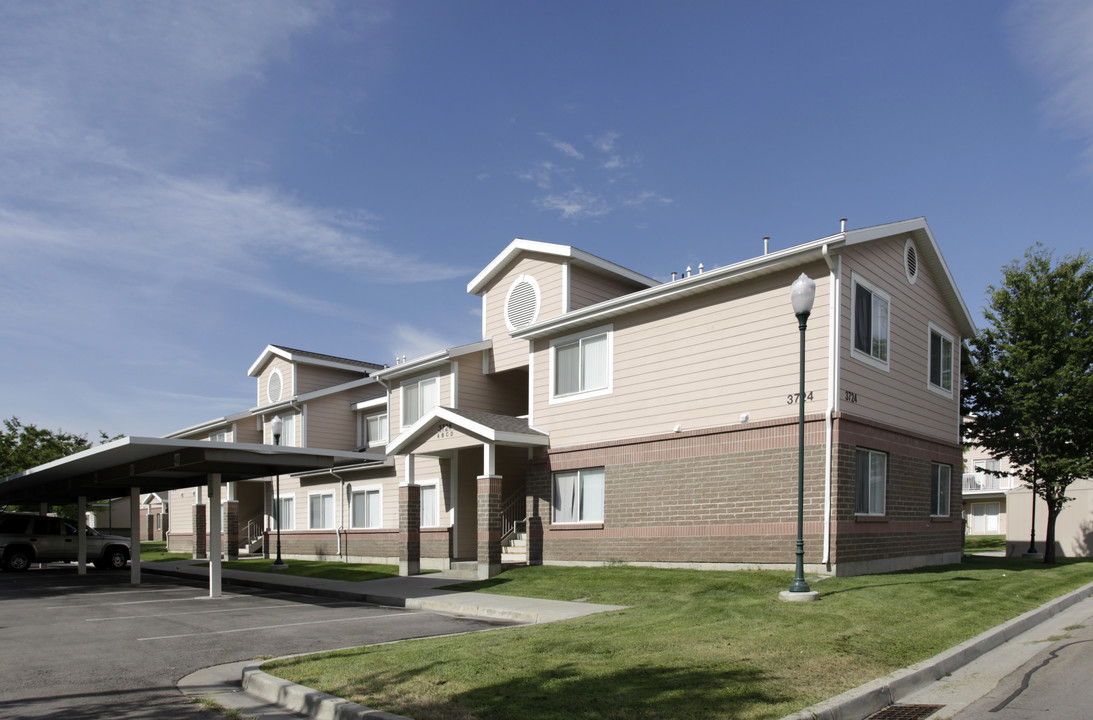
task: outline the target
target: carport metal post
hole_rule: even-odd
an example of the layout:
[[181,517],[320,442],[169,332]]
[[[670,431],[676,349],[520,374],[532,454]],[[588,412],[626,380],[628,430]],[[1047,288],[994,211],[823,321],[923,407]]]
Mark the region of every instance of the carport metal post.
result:
[[80,495],[77,499],[77,559],[78,575],[86,575],[86,570],[87,539],[86,534],[87,527],[86,518],[86,496]]
[[210,527],[209,552],[209,598],[221,598],[221,475],[217,473],[208,474]]
[[140,506],[139,502],[140,488],[133,485],[130,489],[130,527],[131,547],[130,551],[131,585],[141,585],[140,540],[139,515]]

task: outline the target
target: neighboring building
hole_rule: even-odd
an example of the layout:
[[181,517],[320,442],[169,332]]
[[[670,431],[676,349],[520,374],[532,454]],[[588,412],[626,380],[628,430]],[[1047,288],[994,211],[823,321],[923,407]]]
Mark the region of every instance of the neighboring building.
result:
[[965,449],[962,496],[966,533],[970,535],[998,535],[1007,533],[1007,493],[1021,484],[1016,478],[1004,475],[996,475],[991,472],[1005,472],[1011,469],[1008,458],[995,458],[986,449],[976,446],[971,446]]
[[[1067,488],[1066,495],[1070,499],[1063,507],[1056,521],[1055,536],[1056,557],[1093,557],[1093,479],[1078,479]],[[1031,537],[1032,507],[1033,494],[1030,488],[1022,484],[1007,493],[1009,520],[1006,535],[1006,555],[1019,556],[1029,550]],[[1047,516],[1047,506],[1041,498],[1035,497],[1035,550],[1044,554],[1045,548]]]
[[[170,435],[221,442],[270,443],[273,417],[282,417],[281,445],[361,450],[358,466],[289,477],[274,478],[230,484],[225,513],[228,542],[258,543],[281,515],[284,556],[398,562],[404,574],[469,562],[485,578],[513,560],[552,564],[623,563],[717,568],[790,567],[794,562],[799,404],[806,403],[805,561],[809,571],[846,575],[960,561],[963,545],[958,353],[975,327],[924,219],[838,233],[739,263],[659,282],[570,246],[515,240],[470,281],[467,291],[482,298],[482,339],[388,367],[270,345],[250,368],[257,392],[256,407]],[[207,520],[200,488],[169,494],[170,550],[201,550]],[[816,281],[816,301],[808,322],[805,398],[799,398],[799,331],[789,300],[789,286],[803,272]],[[518,536],[520,551],[505,549]]]

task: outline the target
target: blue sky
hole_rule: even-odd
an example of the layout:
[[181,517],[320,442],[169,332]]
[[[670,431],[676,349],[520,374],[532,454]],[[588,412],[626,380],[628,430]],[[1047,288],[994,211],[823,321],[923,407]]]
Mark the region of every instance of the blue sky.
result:
[[574,245],[657,279],[700,262],[712,268],[760,254],[765,235],[774,250],[832,234],[846,216],[851,229],[925,215],[976,319],[1002,266],[1038,240],[1066,254],[1086,248],[1093,214],[1093,5],[1087,2],[584,2],[0,2],[0,415],[81,434],[157,435],[255,405],[254,382],[245,371],[269,342],[385,364],[480,338],[479,301],[465,292],[467,281],[515,237]]

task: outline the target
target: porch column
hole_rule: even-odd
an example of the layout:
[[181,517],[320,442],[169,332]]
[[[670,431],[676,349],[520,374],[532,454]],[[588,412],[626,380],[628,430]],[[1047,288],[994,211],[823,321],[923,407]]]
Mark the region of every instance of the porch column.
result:
[[193,536],[194,540],[193,553],[193,559],[205,559],[207,556],[207,531],[206,506],[201,503],[193,505]]
[[401,484],[399,488],[399,539],[400,543],[399,576],[405,576],[416,575],[420,573],[420,547],[421,487],[416,485]]
[[230,499],[224,502],[225,507],[227,555],[228,559],[238,559],[239,555],[240,540],[239,531],[239,501],[234,499]]
[[78,575],[86,575],[87,536],[86,531],[87,526],[86,517],[86,496],[80,495],[77,500],[77,558]]
[[501,573],[502,495],[502,477],[496,473],[496,457],[494,444],[488,443],[484,445],[484,474],[477,477],[477,571],[479,579],[486,579]]
[[222,550],[221,525],[221,475],[217,473],[212,473],[208,475],[210,508],[209,517],[210,532],[209,543],[209,598],[221,598],[221,554]]
[[139,502],[140,496],[139,486],[130,488],[130,530],[131,544],[130,555],[131,585],[141,585],[140,540],[140,533],[139,516],[140,506]]

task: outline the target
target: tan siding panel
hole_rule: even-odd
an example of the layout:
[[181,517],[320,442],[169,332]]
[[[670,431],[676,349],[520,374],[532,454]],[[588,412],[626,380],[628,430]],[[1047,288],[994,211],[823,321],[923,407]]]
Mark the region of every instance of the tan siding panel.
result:
[[296,367],[297,377],[297,394],[302,395],[307,393],[360,379],[366,376],[365,372],[357,372],[299,363]]
[[[959,440],[959,353],[962,340],[955,321],[942,299],[936,282],[924,264],[920,262],[916,284],[911,285],[906,278],[903,261],[905,237],[896,237],[849,248],[842,256],[843,280],[842,314],[844,331],[840,344],[841,390],[853,393],[857,401],[853,403],[840,399],[843,412],[948,441]],[[852,352],[852,281],[854,277],[862,278],[890,296],[890,364],[887,372],[859,359]],[[928,388],[928,348],[930,322],[954,338],[954,361],[953,396],[947,399]]]
[[[610,395],[550,404],[548,394],[550,363],[547,341],[537,341],[534,425],[550,432],[552,448],[576,443],[599,442],[671,431],[677,424],[688,430],[739,423],[745,412],[753,422],[795,414],[797,405],[789,400],[799,387],[799,331],[789,303],[789,287],[799,271],[774,275],[742,286],[714,291],[631,314],[614,322],[613,349],[613,387]],[[814,394],[805,407],[811,413],[826,408],[829,276],[823,264],[809,267],[809,275],[817,280],[817,296],[806,339],[806,389]]]
[[642,288],[617,278],[591,272],[583,268],[570,265],[569,310],[575,310],[610,299],[631,293]]
[[540,289],[540,308],[536,321],[542,321],[562,314],[563,288],[562,269],[560,259],[538,254],[527,254],[516,259],[485,291],[486,337],[493,339],[493,370],[500,371],[526,366],[528,362],[528,341],[511,339],[505,321],[505,300],[514,281],[521,275],[528,275],[534,278]]

